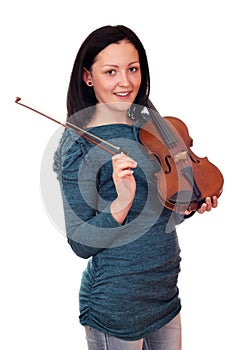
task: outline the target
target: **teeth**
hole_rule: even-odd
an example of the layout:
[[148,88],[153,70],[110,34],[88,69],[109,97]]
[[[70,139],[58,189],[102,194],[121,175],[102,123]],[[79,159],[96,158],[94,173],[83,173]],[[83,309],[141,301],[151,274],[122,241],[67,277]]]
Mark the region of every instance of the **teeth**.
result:
[[128,95],[128,92],[122,93],[124,92],[120,93],[118,93],[116,94],[120,96],[124,96]]

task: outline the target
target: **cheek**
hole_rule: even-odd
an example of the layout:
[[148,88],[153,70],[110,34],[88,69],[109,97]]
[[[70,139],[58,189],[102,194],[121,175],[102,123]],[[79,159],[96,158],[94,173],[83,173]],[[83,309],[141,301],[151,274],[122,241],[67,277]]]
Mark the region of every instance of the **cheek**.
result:
[[137,90],[137,92],[140,88],[141,84],[141,77],[137,78],[136,78],[134,82],[134,85]]
[[112,92],[113,87],[112,86],[109,82],[105,80],[105,81],[100,80],[96,81],[93,80],[94,87],[94,91],[98,102],[102,102],[107,101],[111,98],[110,96]]
[[109,79],[98,79],[94,81],[93,82],[96,92],[97,90],[100,93],[105,93],[109,91],[113,88],[113,82],[108,80]]
[[141,73],[138,79],[139,83],[139,87],[141,84],[142,80]]

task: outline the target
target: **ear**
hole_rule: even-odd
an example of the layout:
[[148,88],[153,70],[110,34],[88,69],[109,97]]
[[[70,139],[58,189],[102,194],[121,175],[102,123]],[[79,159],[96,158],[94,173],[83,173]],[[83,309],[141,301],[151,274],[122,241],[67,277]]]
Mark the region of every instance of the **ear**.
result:
[[88,86],[92,86],[93,85],[92,80],[92,76],[90,71],[84,67],[83,68],[83,72],[82,77],[84,81]]

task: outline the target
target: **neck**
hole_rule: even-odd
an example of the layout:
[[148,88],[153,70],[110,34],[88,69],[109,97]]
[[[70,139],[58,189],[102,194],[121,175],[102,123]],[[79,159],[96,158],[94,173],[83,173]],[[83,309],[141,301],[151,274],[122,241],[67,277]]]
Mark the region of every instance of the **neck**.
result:
[[97,103],[95,112],[92,118],[88,124],[87,127],[99,126],[101,125],[116,124],[127,124],[132,125],[133,121],[130,120],[127,115],[127,111],[122,105],[120,109],[119,106],[114,105],[115,108],[106,104],[98,104]]

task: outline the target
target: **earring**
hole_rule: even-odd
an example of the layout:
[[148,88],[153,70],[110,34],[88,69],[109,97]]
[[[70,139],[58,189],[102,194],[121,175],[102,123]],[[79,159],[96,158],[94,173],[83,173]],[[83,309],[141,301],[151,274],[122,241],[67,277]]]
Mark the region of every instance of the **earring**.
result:
[[91,87],[92,85],[93,87],[93,85],[92,81],[90,81],[86,84]]

